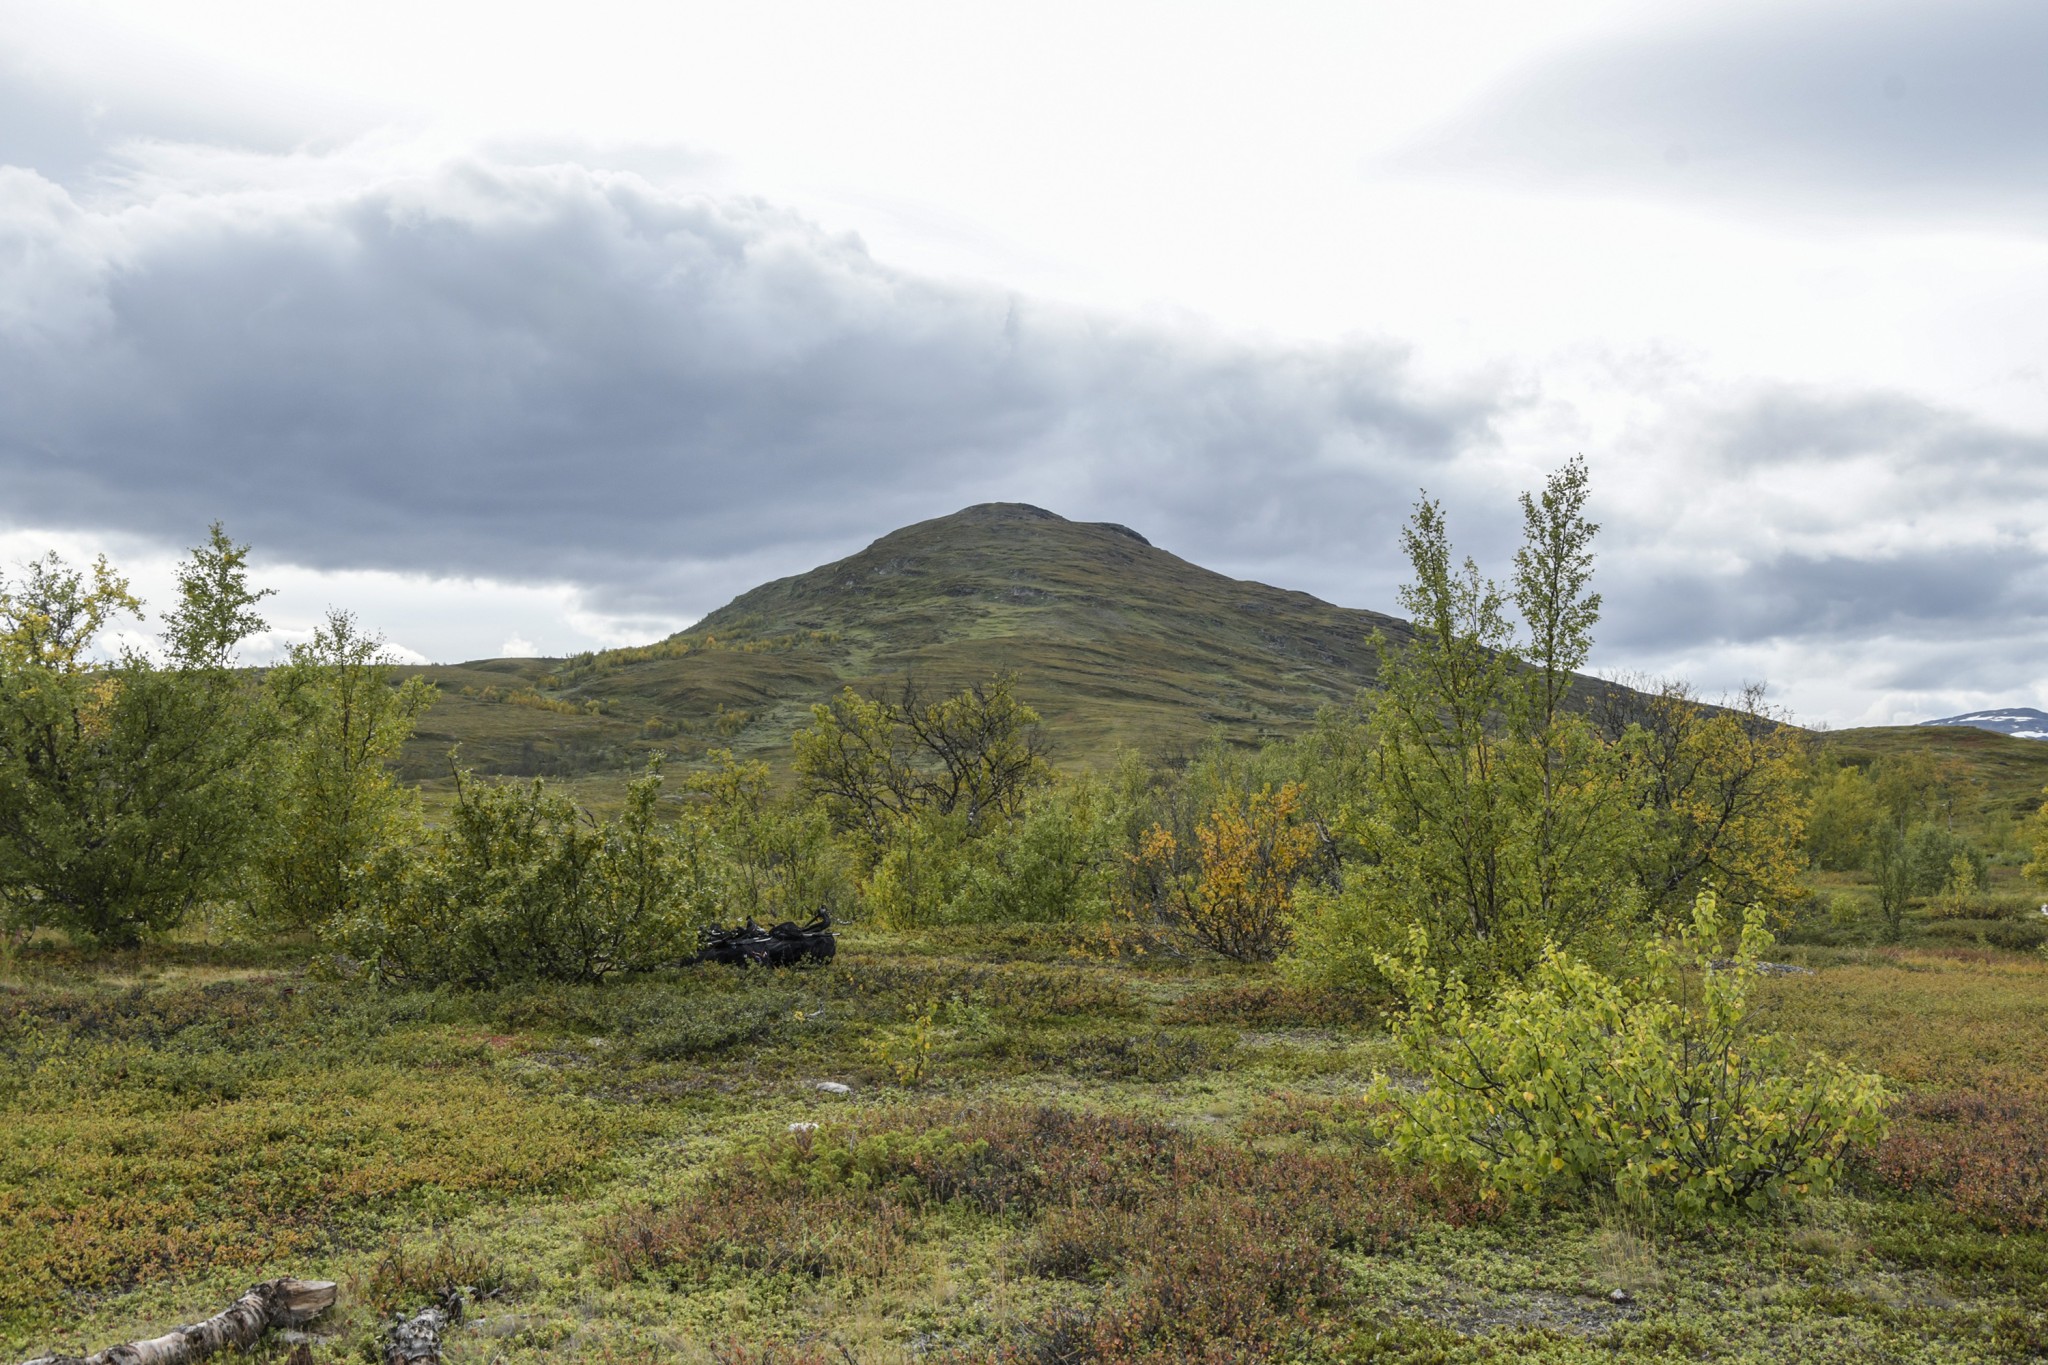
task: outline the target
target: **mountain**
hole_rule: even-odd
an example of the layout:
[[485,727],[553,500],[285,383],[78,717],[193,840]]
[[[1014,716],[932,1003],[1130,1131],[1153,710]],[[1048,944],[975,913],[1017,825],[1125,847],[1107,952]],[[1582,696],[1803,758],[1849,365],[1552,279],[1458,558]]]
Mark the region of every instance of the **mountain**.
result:
[[464,763],[502,773],[616,771],[656,748],[688,761],[717,746],[780,760],[811,705],[845,686],[889,687],[911,674],[935,689],[954,689],[997,673],[1015,674],[1021,696],[1043,714],[1057,754],[1070,763],[1103,763],[1123,744],[1150,750],[1199,742],[1212,734],[1249,743],[1297,733],[1326,702],[1348,699],[1375,680],[1374,632],[1405,642],[1410,627],[1397,618],[1215,573],[1152,545],[1138,532],[1114,524],[1075,522],[1029,505],[995,502],[905,527],[842,560],[755,588],[663,642],[564,660],[495,660],[417,670],[443,687],[401,763],[408,776],[421,780],[445,772],[448,746],[459,742]]
[[2048,713],[2027,706],[1974,712],[1923,722],[1927,726],[1966,726],[2033,740],[2048,740]]
[[[1107,764],[1121,745],[1152,753],[1212,737],[1251,743],[1301,732],[1323,703],[1348,700],[1376,679],[1375,631],[1404,643],[1412,632],[1403,620],[1212,572],[1158,548],[1126,526],[1071,521],[1035,507],[997,502],[896,530],[848,558],[754,588],[663,642],[565,659],[501,659],[416,669],[442,689],[399,761],[402,775],[432,790],[445,785],[450,747],[479,772],[568,778],[600,805],[615,797],[621,775],[657,751],[687,764],[720,747],[786,768],[791,732],[809,720],[809,707],[845,686],[891,689],[912,673],[933,689],[954,689],[997,673],[1016,674],[1021,696],[1044,715],[1057,759],[1072,767]],[[1934,724],[1834,732],[1822,740],[1840,761],[1869,762],[1890,754],[1920,754],[1968,772],[1992,808],[2018,815],[2035,808],[2048,781],[2048,747],[1969,726],[1962,716]],[[2014,708],[1980,716],[2028,716],[2048,727],[2043,714]]]

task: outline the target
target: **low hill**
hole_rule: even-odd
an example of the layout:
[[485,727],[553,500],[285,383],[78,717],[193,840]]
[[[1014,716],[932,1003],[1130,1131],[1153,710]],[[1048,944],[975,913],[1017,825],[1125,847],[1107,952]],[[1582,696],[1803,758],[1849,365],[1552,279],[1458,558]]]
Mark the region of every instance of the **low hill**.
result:
[[1921,725],[1859,728],[1827,733],[1822,740],[1830,755],[1839,761],[1866,765],[1880,758],[1915,756],[1930,759],[1962,776],[1971,794],[1969,814],[1973,823],[2023,817],[2039,807],[2048,784],[2048,744],[1969,726]]
[[1001,672],[1017,675],[1021,695],[1044,715],[1059,755],[1068,763],[1102,762],[1124,744],[1150,750],[1198,742],[1212,734],[1252,743],[1296,733],[1329,701],[1346,699],[1375,680],[1374,632],[1405,641],[1410,628],[1397,618],[1215,573],[1164,551],[1125,526],[1075,522],[1026,504],[985,504],[895,531],[843,560],[760,586],[659,644],[561,660],[499,660],[418,670],[442,686],[444,697],[424,719],[402,765],[415,780],[445,772],[446,750],[459,741],[464,762],[491,772],[572,774],[617,769],[658,748],[687,761],[717,746],[779,758],[811,705],[846,685],[883,688],[909,674],[945,690]]

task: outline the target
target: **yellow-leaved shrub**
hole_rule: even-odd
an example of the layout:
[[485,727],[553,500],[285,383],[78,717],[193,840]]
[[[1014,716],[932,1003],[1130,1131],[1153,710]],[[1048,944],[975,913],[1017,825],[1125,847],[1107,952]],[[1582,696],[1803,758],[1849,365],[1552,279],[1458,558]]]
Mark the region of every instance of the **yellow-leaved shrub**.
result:
[[1304,787],[1293,781],[1220,802],[1196,829],[1196,848],[1188,851],[1165,827],[1155,825],[1141,837],[1134,861],[1140,885],[1160,919],[1206,948],[1240,961],[1270,960],[1286,945],[1293,888],[1308,870],[1320,844],[1317,832],[1304,816]]
[[1727,926],[1711,892],[1698,896],[1691,924],[1647,950],[1642,973],[1625,984],[1552,947],[1525,981],[1503,987],[1484,1010],[1475,1006],[1461,979],[1431,968],[1425,942],[1379,964],[1411,1002],[1398,1034],[1402,1063],[1428,1077],[1422,1092],[1408,1095],[1381,1076],[1372,1096],[1391,1106],[1384,1130],[1397,1157],[1468,1171],[1497,1193],[1512,1194],[1559,1186],[1590,1188],[1686,1219],[1739,1210],[1757,1211],[1831,1187],[1849,1150],[1873,1145],[1882,1134],[1887,1093],[1879,1077],[1816,1058],[1799,1060],[1785,1038],[1756,1030],[1750,1022],[1751,995],[1761,954],[1771,942],[1759,907],[1745,914],[1732,958],[1715,957]]

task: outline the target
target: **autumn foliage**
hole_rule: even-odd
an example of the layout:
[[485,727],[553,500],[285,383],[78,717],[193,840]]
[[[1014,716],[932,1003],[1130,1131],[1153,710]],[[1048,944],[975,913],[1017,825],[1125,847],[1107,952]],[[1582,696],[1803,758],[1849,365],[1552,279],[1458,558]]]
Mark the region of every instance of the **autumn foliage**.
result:
[[1269,961],[1286,945],[1292,889],[1308,868],[1319,844],[1316,830],[1304,820],[1304,788],[1291,781],[1274,790],[1270,786],[1218,805],[1196,829],[1196,848],[1189,850],[1166,828],[1156,824],[1142,836],[1134,858],[1144,896],[1163,920],[1204,947],[1239,961]]
[[1901,1189],[1928,1191],[1980,1223],[2004,1232],[2048,1229],[2048,1101],[2037,1095],[1992,1091],[1954,1091],[1910,1097],[1901,1107],[1895,1132],[1878,1148],[1873,1164],[1880,1179]]

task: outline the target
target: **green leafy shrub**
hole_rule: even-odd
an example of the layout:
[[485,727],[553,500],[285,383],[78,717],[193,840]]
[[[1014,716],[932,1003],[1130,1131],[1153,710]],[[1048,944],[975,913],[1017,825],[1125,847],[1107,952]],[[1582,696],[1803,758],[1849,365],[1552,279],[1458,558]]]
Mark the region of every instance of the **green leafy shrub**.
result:
[[[2021,830],[2021,842],[2031,853],[2031,860],[2023,865],[2023,875],[2043,884],[2048,884],[2048,799],[2043,799],[2026,819]],[[2048,789],[2044,789],[2044,798],[2048,798]]]
[[366,880],[359,908],[341,921],[336,941],[380,980],[486,987],[514,980],[585,982],[688,960],[694,954],[708,874],[691,846],[658,816],[659,772],[654,770],[631,786],[625,808],[615,823],[591,820],[537,779],[529,785],[483,784],[463,774],[449,824],[383,855]]
[[905,1027],[880,1033],[869,1039],[870,1055],[897,1084],[909,1087],[921,1084],[930,1076],[934,1047],[937,1037],[936,1020],[943,1005],[935,998],[926,1002],[922,1008],[910,1012]]
[[720,885],[718,898],[727,919],[749,914],[764,923],[806,919],[820,908],[841,915],[851,900],[852,882],[822,806],[781,800],[774,796],[766,763],[736,760],[729,750],[713,750],[708,756],[713,767],[690,776],[684,785],[695,801],[689,816],[703,838]]
[[399,681],[382,637],[363,632],[350,613],[334,610],[308,643],[293,646],[287,663],[269,672],[265,687],[285,725],[268,792],[270,815],[251,864],[254,887],[251,921],[258,930],[314,928],[348,914],[356,906],[362,870],[385,844],[403,835],[418,797],[397,785],[389,765],[438,693],[422,677]]
[[1628,1204],[1666,1209],[1682,1218],[1767,1207],[1776,1200],[1824,1191],[1838,1178],[1844,1154],[1882,1136],[1887,1095],[1879,1077],[1813,1059],[1800,1068],[1783,1038],[1756,1031],[1749,1021],[1755,965],[1770,942],[1760,907],[1745,915],[1733,960],[1715,960],[1726,926],[1711,893],[1703,893],[1678,940],[1653,943],[1637,980],[1626,985],[1551,947],[1526,982],[1504,988],[1485,1012],[1475,1009],[1461,980],[1429,968],[1425,942],[1404,959],[1382,958],[1381,969],[1402,986],[1412,1005],[1398,1033],[1403,1062],[1430,1078],[1421,1094],[1406,1095],[1381,1077],[1372,1096],[1394,1106],[1385,1128],[1398,1157],[1472,1171],[1496,1191],[1513,1194],[1560,1183],[1609,1191]]
[[2033,951],[2048,945],[2048,921],[2037,920],[2014,922],[1993,922],[1983,929],[1983,940],[1992,946],[2019,951]]
[[1414,574],[1399,596],[1412,629],[1399,641],[1377,636],[1378,678],[1355,739],[1327,726],[1309,767],[1313,811],[1339,866],[1317,872],[1293,904],[1288,971],[1306,982],[1365,987],[1376,983],[1375,959],[1424,942],[1438,972],[1457,972],[1476,994],[1527,976],[1548,944],[1600,963],[1621,959],[1641,927],[1677,924],[1700,888],[1734,887],[1743,900],[1778,905],[1800,894],[1798,845],[1806,817],[1807,739],[1768,708],[1759,688],[1708,707],[1683,686],[1586,688],[1581,677],[1602,599],[1591,587],[1597,525],[1588,518],[1588,472],[1575,458],[1522,501],[1525,537],[1505,586],[1454,554],[1442,505],[1424,497],[1401,537]]
[[975,863],[983,854],[964,815],[915,810],[893,821],[885,842],[875,857],[873,870],[861,885],[862,909],[882,924],[902,929],[973,921],[968,905],[975,876]]
[[863,696],[849,687],[829,703],[812,706],[812,724],[793,735],[795,770],[803,796],[822,803],[836,827],[851,834],[864,851],[868,867],[899,835],[898,825],[921,815],[958,816],[967,831],[978,834],[989,816],[1016,817],[1028,793],[1050,780],[1037,713],[1017,699],[1013,678],[998,677],[943,698],[929,695],[914,678],[906,678],[897,700]]
[[18,582],[0,582],[0,922],[23,931],[49,926],[101,947],[127,947],[178,925],[192,909],[230,894],[261,815],[259,781],[271,723],[244,675],[233,667],[236,648],[265,624],[252,608],[265,596],[246,584],[246,546],[235,546],[218,525],[178,568],[180,603],[161,620],[159,664],[144,650],[124,645],[110,664],[97,659],[102,631],[142,606],[102,557],[87,574],[52,554],[28,565]]
[[1971,842],[1940,826],[1927,824],[1913,832],[1909,847],[1913,891],[1929,896],[1963,887],[1966,894],[1984,883],[1988,862],[1987,855]]
[[967,921],[1045,923],[1100,920],[1108,915],[1117,861],[1119,834],[1113,797],[1105,783],[1077,777],[1038,788],[1025,800],[1020,817],[996,824],[984,838],[967,880],[956,917]]
[[972,822],[962,812],[913,811],[893,821],[862,888],[862,906],[881,922],[900,927],[998,923],[1054,923],[1099,920],[1107,915],[1118,862],[1119,835],[1110,792],[1099,782],[1077,779],[1034,789],[1015,814],[988,811]]
[[2025,921],[2044,919],[2039,910],[2044,898],[2039,894],[2022,891],[2003,893],[1980,893],[1973,907],[1973,913],[1980,918]]

